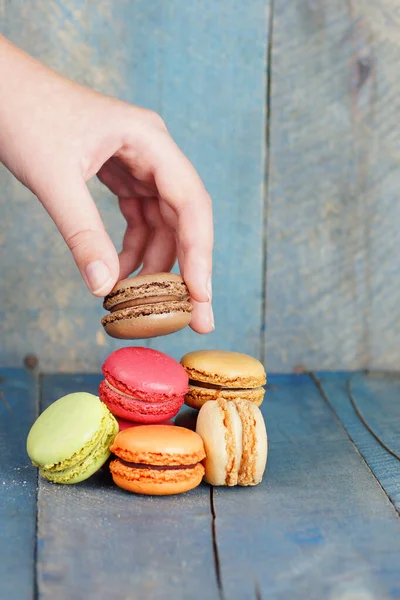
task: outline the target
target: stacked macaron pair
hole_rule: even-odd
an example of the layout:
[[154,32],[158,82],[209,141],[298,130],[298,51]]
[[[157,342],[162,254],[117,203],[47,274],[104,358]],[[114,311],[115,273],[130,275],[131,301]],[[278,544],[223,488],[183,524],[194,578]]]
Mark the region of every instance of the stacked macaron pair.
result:
[[195,409],[200,409],[207,401],[221,399],[230,400],[241,399],[248,400],[258,406],[262,404],[265,392],[266,376],[264,365],[254,357],[242,353],[217,350],[201,350],[186,354],[181,360],[181,364],[185,369],[189,378],[189,388],[185,398],[185,403]]
[[120,432],[116,437],[111,447],[111,452],[116,455],[109,465],[114,482],[123,489],[136,493],[156,495],[166,495],[185,492],[199,485],[204,475],[204,468],[201,463],[205,457],[204,445],[200,436],[191,430],[174,427],[171,420],[176,415],[183,404],[185,396],[188,391],[188,376],[184,368],[172,358],[156,350],[143,347],[127,347],[115,351],[107,358],[102,368],[104,378],[99,387],[100,398],[118,420]]
[[250,356],[239,353],[215,350],[205,350],[188,353],[180,360],[189,377],[189,388],[184,402],[195,411],[177,416],[177,424],[193,428],[203,440],[206,452],[205,467],[205,480],[212,485],[243,486],[256,485],[261,482],[265,469],[268,451],[267,433],[262,413],[258,407],[262,404],[265,392],[266,374],[262,363]]

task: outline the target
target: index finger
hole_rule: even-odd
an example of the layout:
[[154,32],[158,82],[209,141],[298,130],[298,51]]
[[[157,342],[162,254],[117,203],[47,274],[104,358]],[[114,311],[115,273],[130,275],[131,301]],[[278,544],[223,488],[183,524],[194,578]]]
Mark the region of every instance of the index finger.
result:
[[[214,323],[211,305],[212,291],[211,286],[213,238],[213,221],[211,200],[197,172],[166,131],[162,130],[150,131],[148,129],[141,132],[140,138],[135,139],[136,152],[125,146],[122,158],[130,167],[135,177],[141,181],[154,182],[161,204],[161,213],[168,223],[176,231],[177,248],[181,270],[194,304],[192,327],[200,333],[206,333],[214,329]],[[163,202],[166,206],[163,211]]]
[[196,302],[211,302],[212,253],[213,247],[213,220],[211,199],[195,169],[190,162],[167,134],[163,134],[163,143],[158,144],[154,165],[154,179],[160,196],[176,214],[178,222],[175,226],[179,251],[181,257],[183,274],[191,296]]

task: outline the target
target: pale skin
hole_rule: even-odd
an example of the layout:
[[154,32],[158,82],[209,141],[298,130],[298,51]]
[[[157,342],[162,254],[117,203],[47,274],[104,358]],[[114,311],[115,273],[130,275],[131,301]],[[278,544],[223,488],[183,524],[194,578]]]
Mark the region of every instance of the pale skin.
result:
[[[154,112],[125,103],[82,86],[58,74],[31,57],[0,36],[0,79],[8,84],[0,86],[0,161],[26,186],[36,195],[54,221],[70,250],[89,290],[96,296],[105,296],[118,281],[140,268],[145,273],[169,271],[177,258],[194,306],[191,327],[199,333],[207,333],[215,328],[211,303],[211,286],[213,231],[211,200],[194,168],[172,139],[162,119]],[[119,256],[106,230],[85,182],[96,176],[118,198],[119,206],[127,224]]]

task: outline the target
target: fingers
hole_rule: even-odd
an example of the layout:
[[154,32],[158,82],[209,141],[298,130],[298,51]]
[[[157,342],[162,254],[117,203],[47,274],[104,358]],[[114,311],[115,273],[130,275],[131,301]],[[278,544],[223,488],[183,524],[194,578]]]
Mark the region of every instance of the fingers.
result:
[[138,269],[142,263],[150,233],[148,226],[144,217],[142,202],[138,196],[140,191],[147,196],[150,194],[148,187],[144,185],[137,185],[133,178],[118,162],[111,159],[102,167],[98,173],[98,177],[102,183],[106,185],[117,197],[118,195],[120,210],[127,222],[127,228],[124,236],[122,250],[119,255],[120,267],[120,279],[125,278]]
[[[119,157],[130,169],[135,178],[148,183],[153,177],[161,203],[165,202],[167,206],[174,211],[176,224],[167,223],[175,227],[177,248],[182,272],[195,306],[193,318],[195,330],[209,331],[213,330],[213,318],[211,306],[211,282],[213,235],[213,226],[211,200],[194,168],[165,131],[152,131],[151,136],[144,130],[140,138],[136,138],[135,143],[140,144],[139,151],[131,152],[129,146],[120,151]],[[207,305],[200,310],[195,303],[203,303]]]
[[148,184],[136,181],[128,171],[115,159],[110,159],[100,170],[98,174],[99,179],[119,198],[120,209],[127,222],[127,228],[123,242],[123,249],[120,255],[121,277],[125,277],[140,267],[143,261],[142,273],[150,273],[166,271],[170,271],[174,264],[176,256],[175,234],[161,216],[158,198],[151,197],[154,192]]
[[83,278],[90,291],[97,296],[103,296],[110,292],[119,277],[119,265],[118,256],[114,246],[105,229],[93,200],[84,182],[79,180],[61,179],[49,182],[38,191],[38,197],[55,223],[71,251]]
[[143,213],[142,201],[138,198],[120,198],[119,203],[121,211],[127,222],[127,227],[123,241],[123,248],[119,255],[121,274],[121,278],[127,277],[139,268],[142,263],[150,233]]
[[142,273],[170,272],[176,260],[176,253],[175,232],[166,223],[163,219],[160,212],[159,202],[157,198],[147,199],[143,204],[143,210],[147,225],[149,228],[151,236],[144,255]]
[[191,328],[198,333],[203,334],[211,333],[209,332],[215,329],[213,312],[211,303],[199,303],[193,300],[191,300],[193,307],[192,316],[190,324]]
[[169,159],[168,164],[160,159],[156,165],[154,176],[160,196],[174,209],[177,216],[177,223],[176,236],[182,271],[192,299],[194,307],[191,326],[196,331],[200,333],[208,333],[214,329],[214,318],[211,304],[212,298],[212,286],[211,282],[212,264],[213,227],[211,201],[199,178],[193,168],[184,156],[176,149],[175,154],[170,148],[169,152],[164,149]]

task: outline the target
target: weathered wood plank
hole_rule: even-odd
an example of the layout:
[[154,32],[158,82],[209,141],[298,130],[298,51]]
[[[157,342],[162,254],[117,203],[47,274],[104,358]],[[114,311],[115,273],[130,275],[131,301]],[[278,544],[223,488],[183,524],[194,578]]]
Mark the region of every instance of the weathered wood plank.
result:
[[397,375],[393,376],[376,373],[360,374],[351,378],[349,384],[349,393],[355,409],[361,419],[387,449],[390,453],[395,454],[400,462],[400,381]]
[[[68,76],[125,100],[152,108],[161,113],[175,139],[196,166],[214,200],[216,234],[214,284],[216,331],[211,337],[201,337],[188,330],[153,343],[177,358],[195,346],[239,349],[258,356],[260,346],[259,331],[262,318],[262,257],[265,102],[265,53],[267,37],[267,0],[257,0],[247,3],[236,0],[155,1],[137,0],[131,2],[60,0],[52,2],[16,0],[12,2],[0,2],[0,16],[3,34],[37,57]],[[5,224],[0,241],[2,276],[0,280],[3,314],[0,324],[0,358],[18,364],[22,352],[37,351],[43,370],[98,371],[105,356],[120,344],[103,334],[100,321],[103,311],[100,302],[89,295],[63,242],[46,214],[28,192],[2,168],[0,174],[2,220]],[[120,248],[124,225],[114,200],[96,183],[92,188],[109,233]]]
[[269,434],[270,449],[266,475],[262,485],[252,489],[214,489],[214,507],[216,515],[216,537],[224,595],[229,599],[268,598],[272,600],[285,598],[317,600],[324,598],[366,598],[379,600],[399,597],[400,520],[394,508],[309,376],[272,376],[263,409]]
[[0,369],[0,544],[0,598],[8,599],[29,600],[33,597],[35,582],[35,568],[34,564],[36,519],[36,494],[37,474],[26,453],[26,438],[30,428],[36,417],[38,408],[38,389],[36,379],[25,370]]
[[[75,486],[55,486],[41,480],[39,490],[38,546],[38,586],[40,598],[47,599],[96,598],[152,600],[157,599],[219,599],[212,542],[212,520],[209,491],[206,485],[183,496],[159,498],[141,497],[127,493],[114,486],[108,474],[103,471],[86,482]],[[99,376],[55,376],[45,377],[43,385],[43,406],[47,405],[62,394],[83,389],[96,394]]]
[[[399,450],[398,443],[400,414],[399,409],[399,380],[388,375],[380,377],[360,373],[353,376],[349,374],[340,374],[322,373],[317,376],[328,401],[353,441],[397,509],[400,514],[400,461],[386,450],[371,434],[366,427],[365,423],[371,427],[383,443],[394,452]],[[365,420],[364,424],[356,413],[350,399],[355,402],[355,406],[360,410]]]
[[398,115],[400,108],[398,66],[400,59],[400,42],[397,3],[392,0],[329,0],[314,2],[292,2],[276,0],[273,36],[270,140],[268,189],[267,332],[265,351],[271,371],[287,371],[302,363],[308,369],[355,369],[365,367],[397,369],[400,362],[400,313],[397,254],[400,221],[398,153],[400,134]]

